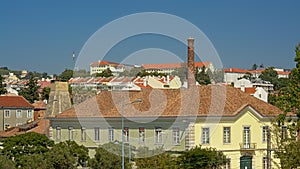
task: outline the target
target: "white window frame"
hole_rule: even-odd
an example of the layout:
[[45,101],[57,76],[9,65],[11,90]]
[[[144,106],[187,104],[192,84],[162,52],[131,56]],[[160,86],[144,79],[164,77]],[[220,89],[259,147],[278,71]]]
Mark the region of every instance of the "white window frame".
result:
[[282,126],[281,129],[282,130],[281,133],[281,139],[283,139],[283,140],[288,138],[288,130],[287,126]]
[[69,140],[72,141],[73,141],[73,127],[68,127]]
[[210,144],[210,128],[208,127],[202,127],[202,131],[201,142],[203,144]]
[[262,129],[262,142],[265,143],[267,142],[268,132],[269,126],[263,126]]
[[32,114],[32,110],[27,110],[27,118],[32,118],[33,112]]
[[225,163],[224,169],[230,169],[231,167],[231,158],[227,158],[228,162]]
[[56,139],[57,141],[61,141],[61,127],[56,127]]
[[162,144],[163,143],[162,134],[162,128],[160,127],[156,127],[154,133],[155,131],[155,144]]
[[[4,117],[6,118],[10,118],[10,113],[11,115],[10,110],[4,110]],[[8,114],[7,115],[7,113],[8,113]]]
[[231,127],[223,127],[223,143],[226,144],[230,144],[231,142]]
[[145,143],[145,128],[143,127],[139,127],[139,143],[141,144]]
[[81,129],[81,140],[82,142],[86,141],[86,129],[87,128],[83,127]]
[[123,132],[124,136],[124,140],[125,142],[129,142],[130,141],[129,138],[130,138],[129,135],[129,127],[124,127]]
[[100,128],[99,127],[95,127],[94,130],[94,140],[98,142],[100,141]]
[[172,142],[173,140],[173,145],[179,145],[180,143],[180,129],[178,127],[174,127],[176,128],[173,128],[172,135],[172,139],[173,137]]
[[22,110],[21,109],[17,109],[16,112],[16,118],[22,118]]
[[250,148],[251,146],[251,127],[249,126],[243,126],[243,148]]
[[114,128],[112,127],[108,129],[108,138],[109,142],[113,142],[114,140]]

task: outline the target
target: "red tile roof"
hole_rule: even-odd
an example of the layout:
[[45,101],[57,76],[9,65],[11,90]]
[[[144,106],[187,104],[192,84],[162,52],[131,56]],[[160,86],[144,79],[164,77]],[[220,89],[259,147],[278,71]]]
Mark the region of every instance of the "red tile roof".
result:
[[106,61],[101,61],[99,62],[94,62],[89,65],[92,67],[94,67],[99,65],[103,65],[118,66],[122,66],[118,63]]
[[211,86],[197,86],[195,90],[182,90],[176,89],[168,90],[148,89],[144,89],[141,91],[133,91],[119,92],[115,91],[113,92],[105,91],[94,97],[80,104],[57,115],[56,118],[90,118],[103,117],[107,118],[112,117],[121,117],[121,98],[124,97],[126,104],[137,99],[137,98],[141,98],[144,102],[125,107],[125,117],[149,117],[158,116],[163,117],[186,116],[194,115],[201,116],[234,116],[236,115],[247,106],[251,106],[263,116],[275,116],[284,112],[270,104],[266,103],[235,88],[228,86],[209,85]]
[[34,106],[29,103],[24,97],[20,96],[0,96],[0,107],[4,107],[19,108],[33,108]]
[[38,109],[46,109],[47,105],[45,102],[41,101],[38,101],[32,104],[33,105],[35,110]]
[[[183,65],[181,64],[186,64],[184,63],[168,63],[164,64],[144,64],[141,66],[145,69],[172,69],[179,68]],[[195,67],[201,67],[206,66],[207,68],[210,63],[211,65],[211,62],[196,62],[194,63]]]
[[256,92],[256,88],[255,87],[251,87],[249,88],[245,88],[245,93],[252,94],[254,94]]

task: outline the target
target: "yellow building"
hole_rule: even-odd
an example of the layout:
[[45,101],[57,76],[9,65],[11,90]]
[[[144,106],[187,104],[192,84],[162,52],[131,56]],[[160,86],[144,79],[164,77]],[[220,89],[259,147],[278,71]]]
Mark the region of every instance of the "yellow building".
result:
[[[141,91],[116,91],[112,92],[106,91],[102,92],[98,95],[74,107],[59,114],[54,118],[50,118],[51,124],[51,138],[57,142],[68,140],[74,140],[78,143],[86,146],[91,150],[96,149],[99,145],[117,140],[121,141],[124,135],[124,142],[136,147],[146,146],[151,149],[159,147],[175,153],[187,150],[198,145],[206,147],[213,147],[220,151],[224,152],[230,160],[226,167],[231,168],[251,169],[254,168],[258,169],[265,168],[267,164],[267,130],[271,120],[277,115],[282,113],[279,109],[239,90],[232,87],[213,85],[208,86],[194,86],[188,89],[171,89],[167,90],[151,89],[144,89]],[[122,113],[124,116],[124,127],[122,133]],[[133,103],[138,98],[142,100],[142,103]]]

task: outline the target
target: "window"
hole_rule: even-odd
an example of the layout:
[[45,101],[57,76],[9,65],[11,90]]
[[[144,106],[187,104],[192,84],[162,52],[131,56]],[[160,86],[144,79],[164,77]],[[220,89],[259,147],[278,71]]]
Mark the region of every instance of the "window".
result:
[[145,141],[145,128],[141,127],[139,129],[139,143],[144,143]]
[[157,144],[161,144],[162,142],[162,131],[161,127],[156,127],[155,130],[155,143]]
[[61,139],[61,127],[56,127],[56,140],[60,141]]
[[10,110],[5,110],[5,118],[10,118]]
[[267,126],[263,126],[262,131],[262,142],[267,142],[268,132],[269,127]]
[[32,118],[32,110],[28,110],[27,113],[27,118]]
[[209,128],[202,128],[202,144],[209,144]]
[[180,144],[180,132],[179,128],[173,128],[173,135],[172,133],[173,140],[173,144],[177,145]]
[[243,148],[250,148],[250,127],[244,127],[243,130]]
[[287,139],[288,134],[287,131],[287,126],[282,126],[282,130],[281,137],[283,139]]
[[96,141],[100,141],[100,129],[101,128],[97,127],[95,128],[94,129],[94,140]]
[[231,141],[231,128],[229,127],[224,127],[223,130],[223,143],[230,143]]
[[5,125],[5,130],[9,128],[10,126],[10,124],[5,124],[4,127]]
[[123,133],[124,137],[124,141],[127,142],[129,142],[129,128],[128,127],[124,127]]
[[69,135],[69,140],[72,141],[73,139],[73,127],[69,127],[68,129]]
[[17,110],[16,113],[16,118],[22,118],[22,110]]
[[86,129],[87,128],[83,127],[81,129],[81,141],[86,141]]
[[231,160],[232,159],[228,158],[226,163],[224,167],[222,168],[226,169],[230,169],[231,167]]
[[262,162],[262,167],[263,169],[267,169],[267,157],[263,157]]
[[109,128],[109,132],[108,136],[109,142],[113,142],[114,140],[114,128]]

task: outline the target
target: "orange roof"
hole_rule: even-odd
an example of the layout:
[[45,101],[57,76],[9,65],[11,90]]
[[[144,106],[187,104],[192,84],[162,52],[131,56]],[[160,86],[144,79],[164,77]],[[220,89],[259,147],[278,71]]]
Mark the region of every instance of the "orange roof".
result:
[[[183,64],[186,64],[184,63],[167,63],[165,64],[142,64],[142,67],[145,69],[173,69],[182,67]],[[194,62],[195,67],[201,67],[206,66],[207,68],[210,63],[211,65],[211,62]]]
[[33,105],[35,110],[38,109],[46,109],[47,104],[43,101],[39,100],[41,101],[38,101],[32,104]]
[[278,74],[283,75],[288,75],[292,72],[288,71],[277,71]]
[[245,88],[245,93],[252,94],[254,94],[256,92],[256,88],[255,87],[251,87],[249,88]]
[[0,96],[0,107],[9,108],[7,107],[16,108],[32,108],[35,107],[31,105],[24,97],[20,96]]
[[228,68],[223,70],[225,71],[223,72],[228,73],[247,73],[247,72],[251,73],[251,71],[237,68]]
[[91,67],[100,66],[98,65],[103,65],[118,66],[122,66],[118,63],[106,61],[101,61],[99,62],[94,62],[90,64]]
[[[274,106],[249,95],[249,94],[243,92],[238,89],[228,86],[211,85],[209,86],[197,86],[195,90],[175,89],[168,90],[150,89],[143,89],[140,91],[123,91],[115,92],[104,91],[95,97],[91,98],[80,104],[57,115],[56,118],[92,118],[103,117],[107,118],[114,117],[121,117],[121,104],[116,104],[121,102],[122,96],[127,104],[135,99],[140,98],[144,101],[140,104],[135,104],[125,107],[125,117],[151,117],[156,116],[165,117],[188,116],[192,115],[203,116],[235,116],[247,106],[250,106],[263,116],[275,116],[283,113],[280,109]],[[163,94],[166,100],[161,100],[161,94]],[[197,114],[189,114],[194,111]],[[223,107],[219,105],[225,105]]]

